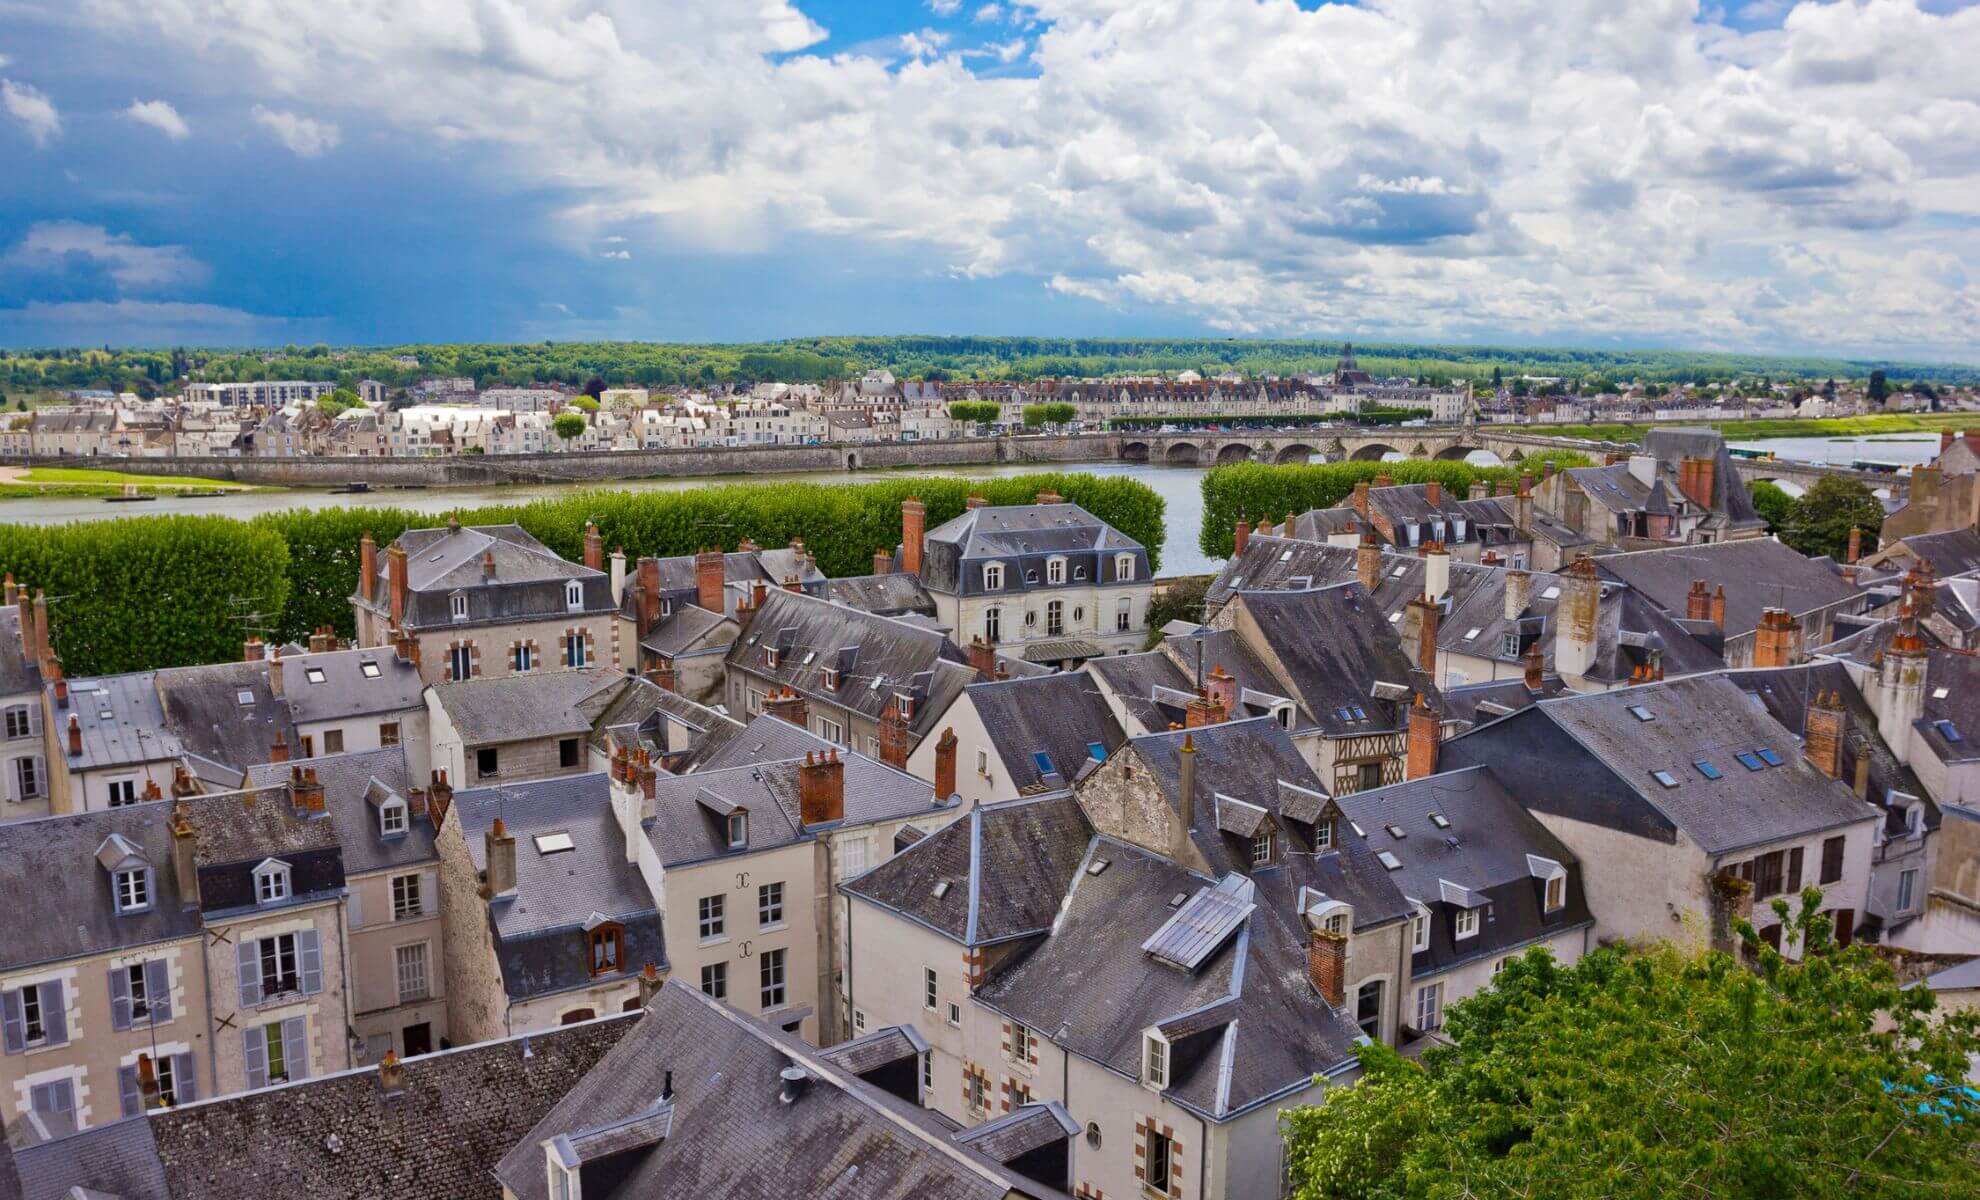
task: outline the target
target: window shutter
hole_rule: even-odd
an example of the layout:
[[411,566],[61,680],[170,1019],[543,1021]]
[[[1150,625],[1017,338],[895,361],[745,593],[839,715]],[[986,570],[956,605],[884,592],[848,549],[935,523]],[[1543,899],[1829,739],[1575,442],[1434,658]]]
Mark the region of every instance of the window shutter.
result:
[[30,736],[39,736],[42,731],[42,716],[39,703],[32,703],[27,706],[29,730]]
[[45,758],[39,754],[32,758],[35,767],[36,797],[46,796],[48,792],[48,778]]
[[1786,890],[1791,893],[1798,893],[1801,887],[1804,863],[1804,847],[1793,847],[1789,853]]
[[319,933],[314,929],[307,929],[297,933],[297,939],[302,979],[302,989],[305,994],[314,994],[322,990],[322,972]]
[[171,1006],[168,964],[164,959],[147,960],[144,969],[145,987],[149,1012],[154,1021],[169,1021],[174,1013]]
[[142,1110],[142,1097],[138,1080],[138,1069],[135,1065],[119,1067],[118,1076],[122,1116],[127,1117],[138,1115]]
[[267,1086],[267,1065],[264,1027],[254,1026],[244,1030],[244,1053],[246,1064],[246,1083],[249,1091]]
[[61,981],[50,981],[40,985],[44,1027],[46,1031],[46,1044],[52,1046],[67,1043],[65,988]]
[[361,897],[361,888],[354,884],[348,889],[347,902],[347,920],[350,927],[354,929],[362,927],[363,923]]
[[132,1024],[132,998],[130,994],[127,969],[120,967],[109,969],[109,988],[112,1004],[112,1021],[114,1030],[121,1031],[129,1029]]
[[21,784],[21,765],[24,760],[13,759],[8,761],[5,773],[5,797],[8,802],[19,802],[25,798]]
[[197,1081],[197,1067],[194,1055],[189,1052],[173,1056],[173,1076],[174,1104],[182,1105],[197,1099],[198,1094]]
[[245,940],[237,945],[237,971],[240,1006],[251,1007],[259,1004],[262,998],[258,942],[253,940]]
[[308,1078],[310,1074],[306,1022],[301,1016],[284,1020],[281,1026],[285,1061],[291,1081]]
[[23,1052],[25,1045],[25,1026],[21,993],[17,990],[0,991],[0,1026],[4,1026],[4,1049],[6,1054],[17,1054]]

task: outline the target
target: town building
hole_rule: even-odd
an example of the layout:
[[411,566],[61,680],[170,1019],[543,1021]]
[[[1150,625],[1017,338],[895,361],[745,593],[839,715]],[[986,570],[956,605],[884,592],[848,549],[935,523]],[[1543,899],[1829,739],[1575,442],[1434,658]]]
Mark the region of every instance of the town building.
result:
[[1672,544],[1697,545],[1764,536],[1766,529],[1734,467],[1721,435],[1707,428],[1654,428],[1647,432],[1640,452],[1603,467],[1570,468],[1547,476],[1540,485],[1537,502],[1565,525],[1603,545],[1625,550]]

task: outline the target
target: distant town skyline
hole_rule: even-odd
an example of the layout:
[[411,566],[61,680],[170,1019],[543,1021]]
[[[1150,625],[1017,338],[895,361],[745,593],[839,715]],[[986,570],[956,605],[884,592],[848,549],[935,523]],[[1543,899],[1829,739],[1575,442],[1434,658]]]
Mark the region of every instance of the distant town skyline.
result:
[[483,6],[452,0],[398,6],[388,20],[354,0],[238,12],[213,0],[25,2],[0,21],[0,346],[455,342],[614,339],[730,343],[825,334],[985,332],[1073,336],[1351,337],[1355,340],[1696,349],[1980,363],[1980,83],[1965,61],[1980,40],[1980,9],[1932,0],[1639,4],[1373,0],[1361,5],[1205,0],[1180,5],[1058,0],[781,0]]

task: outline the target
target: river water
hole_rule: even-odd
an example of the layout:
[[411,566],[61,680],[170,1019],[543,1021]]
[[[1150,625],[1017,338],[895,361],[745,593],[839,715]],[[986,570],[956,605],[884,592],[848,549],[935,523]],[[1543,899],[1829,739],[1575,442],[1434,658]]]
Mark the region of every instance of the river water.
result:
[[[242,518],[298,507],[398,507],[433,513],[492,504],[510,504],[560,496],[577,489],[602,487],[633,492],[678,490],[737,480],[762,481],[804,480],[834,484],[861,482],[900,476],[896,470],[781,474],[734,477],[632,480],[603,484],[524,485],[420,490],[383,489],[360,495],[339,495],[319,490],[286,490],[207,498],[166,497],[138,504],[109,503],[95,498],[56,497],[0,499],[0,521],[40,524],[176,513],[220,514]],[[1165,500],[1167,537],[1161,553],[1163,575],[1213,572],[1219,563],[1203,555],[1197,545],[1203,517],[1201,482],[1207,468],[1138,463],[1097,462],[1059,465],[1013,464],[921,469],[912,474],[965,478],[991,478],[1054,470],[1134,478],[1153,488]],[[1860,438],[1788,438],[1734,443],[1736,447],[1759,449],[1785,459],[1842,464],[1865,460],[1909,466],[1929,461],[1937,454],[1938,434],[1922,433]],[[1481,451],[1472,460],[1487,465],[1496,464],[1497,457]]]

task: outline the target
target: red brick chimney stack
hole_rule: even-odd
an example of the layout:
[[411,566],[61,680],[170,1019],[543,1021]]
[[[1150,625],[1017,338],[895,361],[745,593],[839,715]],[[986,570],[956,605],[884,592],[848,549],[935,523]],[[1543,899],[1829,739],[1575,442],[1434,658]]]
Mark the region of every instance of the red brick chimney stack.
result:
[[290,750],[286,742],[284,734],[278,729],[275,734],[270,750],[269,762],[274,763],[281,763],[288,762],[290,757]]
[[1862,542],[1862,530],[1856,526],[1852,526],[1849,531],[1847,548],[1846,563],[1852,565],[1857,564],[1861,556]]
[[902,502],[902,539],[901,570],[910,575],[919,576],[921,572],[926,518],[926,509],[924,503],[916,497],[910,497]]
[[1371,594],[1376,590],[1381,572],[1381,549],[1373,533],[1363,532],[1356,556],[1356,567],[1357,577],[1364,591]]
[[1538,693],[1544,689],[1545,665],[1540,643],[1537,639],[1528,649],[1523,659],[1525,685],[1530,692]]
[[586,567],[596,570],[602,570],[604,565],[604,550],[602,536],[594,522],[587,521],[583,537],[583,562]]
[[1699,579],[1693,579],[1686,601],[1686,618],[1693,620],[1709,620],[1711,616],[1711,596],[1706,581]]
[[695,555],[697,597],[696,602],[700,607],[712,613],[725,614],[724,592],[726,576],[725,557],[719,545],[713,550],[705,549]]
[[1251,525],[1244,517],[1239,517],[1235,523],[1234,532],[1234,554],[1240,554],[1245,550],[1251,535]]
[[987,681],[995,678],[997,674],[997,663],[995,647],[980,635],[972,637],[968,650],[969,665],[977,672],[981,679]]
[[1440,744],[1441,722],[1439,713],[1428,706],[1422,693],[1418,693],[1408,715],[1405,778],[1411,781],[1436,773]]
[[1723,585],[1718,585],[1713,594],[1710,604],[1710,618],[1716,627],[1723,633],[1725,626],[1727,601]]
[[1799,621],[1786,610],[1778,608],[1766,608],[1756,631],[1752,664],[1757,668],[1782,667],[1798,664],[1802,658],[1802,631]]
[[772,691],[764,700],[764,712],[799,728],[806,728],[808,721],[808,701],[786,686]]
[[409,587],[407,554],[403,547],[395,543],[387,548],[387,565],[390,621],[395,626],[404,627]]
[[368,603],[374,600],[377,570],[377,547],[372,534],[368,529],[363,535],[360,542],[360,569],[359,596]]
[[905,770],[908,755],[910,734],[908,713],[902,700],[897,697],[888,703],[882,714],[879,731],[879,757],[882,762],[899,770]]
[[873,575],[882,576],[893,573],[893,557],[890,550],[884,547],[875,552],[873,563]]
[[820,754],[808,751],[799,771],[800,813],[802,823],[807,826],[842,820],[844,813],[844,765],[835,748]]
[[1804,753],[1810,762],[1829,777],[1839,779],[1842,775],[1844,739],[1847,726],[1847,715],[1839,695],[1834,692],[1817,693],[1806,714]]
[[953,728],[945,728],[936,744],[933,786],[936,801],[941,802],[957,794],[957,767],[958,741]]
[[1310,931],[1307,957],[1309,978],[1322,1000],[1332,1008],[1339,1008],[1344,1004],[1347,948],[1348,939],[1346,935],[1319,928]]

